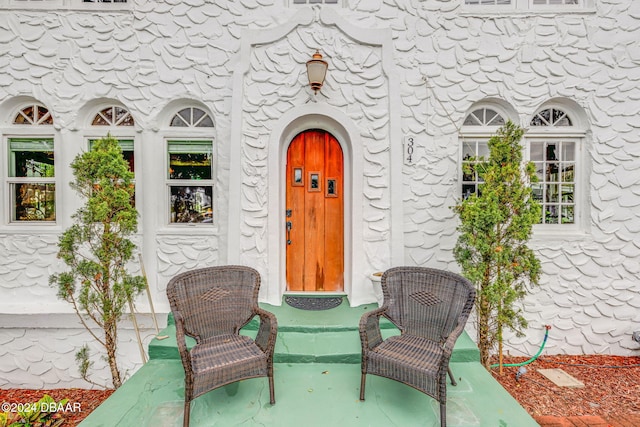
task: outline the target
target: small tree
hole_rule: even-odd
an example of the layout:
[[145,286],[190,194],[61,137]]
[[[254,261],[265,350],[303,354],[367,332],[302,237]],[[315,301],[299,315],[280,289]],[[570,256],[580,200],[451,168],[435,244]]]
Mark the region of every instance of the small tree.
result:
[[[122,376],[117,362],[118,324],[124,313],[125,305],[143,290],[145,280],[140,276],[130,276],[124,266],[132,257],[135,246],[127,237],[137,231],[137,212],[132,203],[134,189],[133,174],[129,169],[117,140],[108,135],[94,143],[91,151],[78,155],[71,165],[75,179],[70,185],[85,200],[85,204],[73,216],[74,224],[62,234],[59,240],[59,256],[71,270],[50,276],[50,283],[57,285],[59,298],[71,303],[82,324],[97,342],[105,348],[112,378],[113,387],[117,389],[122,383]],[[82,377],[91,383],[87,374],[90,364],[86,344],[76,355]],[[102,328],[102,334],[96,334],[92,326]]]
[[462,270],[463,275],[473,282],[477,288],[476,311],[476,323],[482,364],[489,370],[490,364],[490,353],[497,343],[501,367],[503,334],[505,327],[520,335],[527,322],[517,305],[526,295],[527,285],[538,285],[540,262],[526,244],[531,236],[533,224],[538,223],[541,215],[540,205],[533,199],[530,183],[537,181],[533,164],[529,163],[522,167],[522,148],[520,141],[524,131],[510,121],[488,141],[490,153],[488,160],[482,159],[468,168],[475,168],[482,183],[478,187],[478,192],[459,202],[454,208],[460,220],[458,241],[454,249],[454,255]]

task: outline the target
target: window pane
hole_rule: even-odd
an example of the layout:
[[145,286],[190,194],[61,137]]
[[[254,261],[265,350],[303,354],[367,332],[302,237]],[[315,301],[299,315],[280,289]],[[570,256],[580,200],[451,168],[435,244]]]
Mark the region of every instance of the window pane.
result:
[[214,127],[213,121],[209,115],[207,115],[200,119],[200,121],[195,125],[198,127]]
[[115,124],[119,126],[133,126],[134,124],[133,118],[127,110],[120,107],[114,107],[115,119]]
[[559,200],[558,190],[559,186],[555,184],[551,184],[546,186],[546,194],[545,201],[548,202],[558,202]]
[[531,142],[530,147],[530,160],[533,161],[541,161],[544,159],[543,156],[543,149],[544,145],[542,143],[536,142]]
[[171,212],[170,213],[170,223],[211,223],[213,218],[212,205],[212,196],[213,192],[211,186],[204,186],[200,187],[194,186],[171,186],[170,191]]
[[14,199],[13,221],[55,221],[55,184],[39,183],[18,183],[12,184],[13,190],[12,192]]
[[534,200],[539,201],[537,202],[542,202],[543,198],[543,185],[539,183],[533,183],[531,187],[532,187],[532,193]]
[[568,224],[573,223],[575,222],[574,215],[574,206],[563,206],[562,208],[562,212],[561,223],[564,224]]
[[558,155],[556,149],[556,144],[552,143],[548,143],[546,147],[546,151],[545,160],[558,160]]
[[45,177],[49,178],[55,176],[54,162],[53,141],[49,139],[45,140],[13,139],[9,141],[10,153],[10,171],[9,176],[14,177]]
[[562,170],[561,177],[562,182],[574,182],[574,167],[575,167],[573,163],[563,163],[562,166]]
[[476,157],[476,144],[475,142],[471,142],[465,141],[463,144],[463,160],[467,160]]
[[463,123],[464,126],[478,126],[482,125],[481,121],[477,118],[475,114],[478,110],[477,110],[468,115]]
[[212,141],[169,141],[169,179],[195,180],[212,179]]
[[481,158],[487,159],[489,156],[489,149],[488,144],[489,143],[480,141],[479,143],[478,141],[478,157],[483,157]]
[[559,170],[558,163],[549,163],[547,164],[545,180],[547,182],[558,182],[559,180],[558,172]]
[[26,107],[19,113],[14,121],[15,124],[33,124],[34,122],[34,107]]
[[462,188],[462,195],[463,199],[466,199],[471,196],[471,194],[475,193],[477,189],[476,186],[477,185],[469,185],[465,184]]
[[544,208],[544,223],[549,224],[557,224],[558,222],[558,206],[556,205],[546,205]]
[[574,199],[574,194],[575,192],[574,185],[562,185],[560,186],[561,190],[561,201],[564,203],[573,203]]
[[575,159],[575,143],[571,141],[567,141],[569,142],[563,142],[562,147],[562,160],[567,161],[574,161]]
[[179,113],[175,115],[170,123],[171,128],[172,127],[188,127],[188,124],[182,116]]

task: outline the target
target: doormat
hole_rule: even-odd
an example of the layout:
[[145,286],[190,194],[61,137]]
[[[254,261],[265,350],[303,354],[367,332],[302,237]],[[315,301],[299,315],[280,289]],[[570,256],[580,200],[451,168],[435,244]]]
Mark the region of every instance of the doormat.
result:
[[289,306],[303,310],[310,310],[314,311],[331,309],[339,306],[342,303],[343,297],[310,297],[290,296],[286,296],[285,301]]

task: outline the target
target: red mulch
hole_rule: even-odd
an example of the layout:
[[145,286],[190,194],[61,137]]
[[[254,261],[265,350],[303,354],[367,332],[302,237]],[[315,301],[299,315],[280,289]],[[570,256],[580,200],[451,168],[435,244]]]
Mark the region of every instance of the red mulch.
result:
[[[36,390],[26,389],[0,389],[0,403],[31,404],[37,402],[46,394],[50,395],[56,402],[64,399],[68,399],[69,406],[65,406],[71,410],[62,412],[65,422],[62,426],[76,426],[115,391],[113,390],[102,390],[68,389]],[[16,404],[13,409],[17,409]]]
[[[588,416],[599,416],[605,419],[611,419],[631,414],[640,416],[640,357],[626,357],[606,355],[560,355],[558,356],[543,356],[526,366],[527,372],[516,381],[517,367],[505,367],[501,377],[496,367],[492,372],[497,381],[534,417],[547,416],[565,417]],[[585,384],[584,388],[559,387],[536,371],[537,369],[561,369]],[[528,360],[528,358],[506,357],[503,363],[518,363]]]

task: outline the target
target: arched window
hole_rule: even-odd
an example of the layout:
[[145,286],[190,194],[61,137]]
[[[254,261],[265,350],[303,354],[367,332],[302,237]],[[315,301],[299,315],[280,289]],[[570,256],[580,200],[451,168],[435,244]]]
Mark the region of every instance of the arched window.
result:
[[53,125],[53,119],[49,111],[45,106],[38,104],[34,104],[22,108],[17,114],[12,124],[21,125]]
[[504,117],[499,113],[493,109],[484,107],[475,110],[468,115],[463,123],[463,126],[501,126],[506,123]]
[[551,127],[568,126],[572,126],[572,122],[570,118],[565,111],[557,108],[547,108],[536,113],[531,121],[530,126],[544,126]]
[[134,120],[128,110],[119,106],[110,106],[103,109],[96,114],[91,124],[94,126],[134,126]]
[[[112,105],[107,107],[102,107],[93,117],[91,121],[91,126],[90,135],[88,139],[88,148],[91,149],[95,141],[106,136],[108,132],[113,137],[117,139],[121,149],[123,157],[127,162],[129,166],[129,170],[135,174],[135,161],[134,139],[132,127],[136,124],[133,117],[127,109],[118,105]],[[136,201],[135,193],[132,201],[135,207]],[[134,186],[135,184],[135,175],[134,176]]]
[[[22,107],[13,118],[12,124],[22,127],[15,132],[21,135],[8,138],[8,166],[6,179],[9,187],[11,212],[10,211],[10,222],[56,222],[55,165],[53,128],[53,118],[46,106],[36,103]],[[32,126],[29,128],[21,128],[24,126]]]
[[462,140],[462,197],[466,198],[473,194],[478,192],[478,186],[481,182],[475,167],[478,162],[487,158],[489,154],[488,143],[489,138],[498,130],[498,128],[506,123],[505,116],[492,107],[481,107],[473,110],[466,116],[461,130]]
[[180,110],[171,118],[169,126],[175,131],[179,131],[179,137],[167,139],[167,163],[168,167],[167,180],[169,207],[169,222],[173,224],[185,223],[208,224],[213,223],[213,205],[214,163],[214,149],[211,131],[214,126],[211,116],[202,109],[195,107],[188,107]]
[[579,139],[575,135],[574,122],[569,114],[564,109],[552,107],[542,109],[534,114],[527,137],[529,152],[529,159],[535,165],[538,182],[531,184],[535,199],[542,205],[542,215],[539,223],[546,224],[576,224],[576,198],[577,188],[576,171],[578,159],[579,145]]
[[194,107],[189,107],[178,111],[172,119],[170,125],[172,127],[199,127],[204,128],[209,127],[213,127],[213,122],[210,116],[204,110]]

